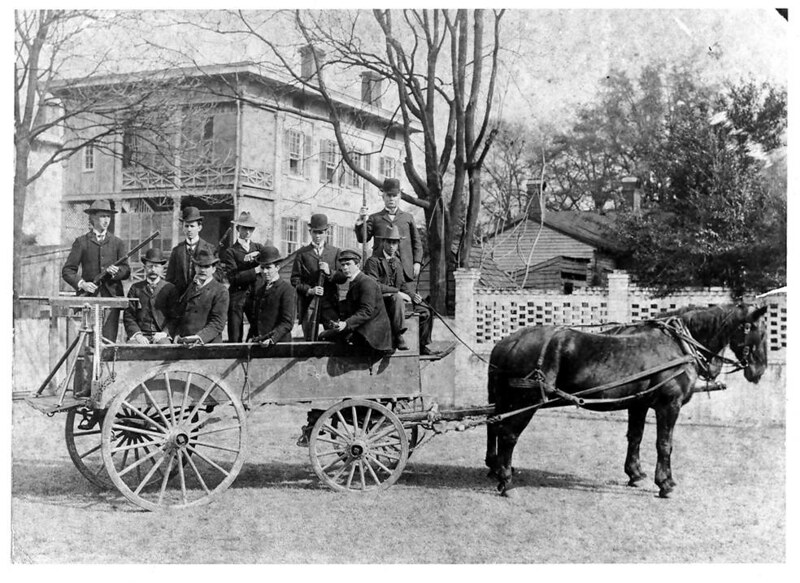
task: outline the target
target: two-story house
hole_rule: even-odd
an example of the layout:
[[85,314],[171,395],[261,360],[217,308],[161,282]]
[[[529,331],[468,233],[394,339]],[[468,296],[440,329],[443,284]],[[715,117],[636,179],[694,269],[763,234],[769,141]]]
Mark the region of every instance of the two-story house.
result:
[[[88,228],[84,210],[96,199],[109,199],[118,211],[111,229],[132,247],[155,230],[161,231],[154,244],[167,251],[181,240],[179,219],[181,207],[198,206],[204,219],[202,236],[213,244],[220,241],[240,211],[252,212],[259,225],[254,235],[255,241],[272,243],[287,255],[308,241],[307,222],[312,213],[324,212],[334,226],[328,241],[340,247],[357,247],[353,227],[365,193],[370,208],[381,208],[380,192],[347,168],[342,161],[326,106],[318,94],[304,90],[284,75],[247,64],[230,64],[201,68],[176,69],[94,78],[80,83],[83,92],[88,85],[125,87],[147,79],[149,87],[163,82],[164,86],[178,86],[164,111],[164,126],[173,128],[161,135],[134,130],[120,132],[100,147],[88,146],[67,161],[64,169],[62,240],[66,245]],[[404,127],[392,113],[380,106],[380,81],[368,73],[362,74],[362,99],[336,92],[332,93],[340,116],[347,122],[346,135],[349,151],[378,178],[400,177]],[[66,102],[77,85],[66,83],[60,95]]]

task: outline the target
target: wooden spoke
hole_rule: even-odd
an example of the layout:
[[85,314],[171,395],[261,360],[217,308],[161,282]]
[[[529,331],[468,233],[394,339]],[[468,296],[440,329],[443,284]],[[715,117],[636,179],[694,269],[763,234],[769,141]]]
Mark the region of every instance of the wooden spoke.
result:
[[[113,488],[113,483],[106,472],[102,455],[102,412],[94,411],[87,408],[80,407],[71,409],[67,412],[65,428],[65,441],[70,458],[78,471],[94,486],[103,489]],[[92,429],[83,430],[78,427],[84,420],[94,418],[97,424]]]

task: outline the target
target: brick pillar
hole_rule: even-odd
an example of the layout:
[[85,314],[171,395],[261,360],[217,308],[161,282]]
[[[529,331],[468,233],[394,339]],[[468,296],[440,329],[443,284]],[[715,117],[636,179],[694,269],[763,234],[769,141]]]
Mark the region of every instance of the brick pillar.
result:
[[625,323],[630,321],[631,315],[629,296],[629,288],[630,278],[626,271],[619,270],[614,270],[608,277],[608,311],[607,322]]
[[[474,292],[480,277],[480,271],[476,269],[465,269],[461,268],[454,271],[455,287],[455,330],[461,340],[474,349],[476,348],[475,301]],[[455,372],[453,396],[450,404],[461,405],[481,403],[485,401],[485,379],[475,365],[476,359],[468,348],[458,341],[455,353]]]

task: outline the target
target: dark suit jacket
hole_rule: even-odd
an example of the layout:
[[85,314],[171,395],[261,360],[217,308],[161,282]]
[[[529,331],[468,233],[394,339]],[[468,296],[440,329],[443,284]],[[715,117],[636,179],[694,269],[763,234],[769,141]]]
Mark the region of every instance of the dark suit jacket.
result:
[[[398,252],[403,265],[404,274],[407,281],[414,281],[413,263],[422,263],[423,255],[422,241],[415,224],[413,216],[409,213],[398,210],[393,221],[389,218],[389,212],[385,209],[366,218],[367,231],[367,242],[373,237],[375,232],[379,232],[385,227],[397,226],[402,238],[399,245]],[[363,243],[363,225],[354,227],[358,242]],[[373,244],[373,255],[383,254],[380,245]]]
[[229,283],[230,283],[229,292],[232,296],[246,293],[249,289],[252,283],[256,281],[256,275],[255,268],[259,265],[258,261],[249,262],[245,262],[244,258],[247,253],[259,251],[262,249],[262,245],[254,242],[250,242],[250,251],[246,252],[237,239],[234,245],[225,249],[221,252],[220,259],[221,267],[226,276]]
[[348,290],[344,306],[344,313],[347,329],[357,332],[377,351],[392,351],[392,337],[391,324],[385,308],[380,286],[374,279],[360,272],[352,281]]
[[405,279],[402,267],[399,258],[393,256],[394,270],[389,261],[382,252],[380,256],[371,256],[365,263],[363,272],[373,278],[380,284],[382,293],[395,293],[400,291],[412,295],[408,283]]
[[[126,252],[124,242],[112,233],[107,232],[102,244],[97,242],[94,232],[90,232],[76,238],[73,243],[70,252],[62,269],[62,278],[76,290],[81,279],[87,282],[91,282],[109,266],[125,256]],[[121,281],[130,277],[130,266],[126,259],[120,266],[116,276],[107,276],[100,285],[98,295],[106,297],[125,295]]]
[[128,297],[140,299],[138,303],[132,303],[124,310],[123,319],[126,333],[129,339],[138,332],[151,332],[168,331],[172,326],[172,321],[178,308],[180,298],[175,286],[162,278],[155,287],[153,295],[149,294],[146,280],[134,283],[129,290]]
[[[179,294],[183,294],[191,281],[192,281],[194,272],[191,265],[185,240],[172,249],[167,268],[165,279],[173,284],[177,289]],[[200,249],[206,249],[210,254],[215,254],[215,246],[202,239],[200,239],[194,250],[195,257]]]
[[324,277],[323,285],[324,293],[321,301],[338,310],[339,299],[337,286],[331,278],[339,267],[338,260],[340,250],[336,247],[326,244],[321,257],[318,257],[312,245],[308,244],[297,251],[294,261],[290,278],[291,284],[297,291],[299,298],[299,315],[302,320],[312,299],[307,293],[309,289],[318,285],[320,271],[319,266],[320,261],[328,262],[332,274]]
[[266,280],[262,274],[258,274],[253,290],[246,307],[247,312],[253,314],[255,323],[250,330],[250,337],[266,335],[276,342],[287,342],[291,340],[291,332],[295,321],[296,305],[294,288],[287,282],[281,279],[277,280],[270,288],[266,290]]
[[220,343],[222,332],[226,325],[229,301],[229,296],[225,285],[214,279],[199,290],[191,285],[181,298],[177,313],[177,318],[171,332],[172,337],[176,334],[182,336],[199,335],[204,343]]

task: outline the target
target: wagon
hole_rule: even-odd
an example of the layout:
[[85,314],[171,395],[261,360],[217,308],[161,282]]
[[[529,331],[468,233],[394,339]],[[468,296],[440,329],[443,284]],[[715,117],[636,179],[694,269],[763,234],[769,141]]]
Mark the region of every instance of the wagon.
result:
[[[307,440],[311,464],[320,481],[336,490],[365,491],[386,489],[399,478],[413,449],[421,444],[434,420],[421,392],[420,360],[438,358],[419,355],[415,316],[408,319],[409,350],[381,357],[366,348],[328,342],[294,342],[264,347],[252,344],[164,345],[130,345],[99,342],[103,309],[126,307],[128,298],[53,298],[50,304],[79,311],[82,316],[79,334],[36,392],[25,400],[46,415],[66,412],[65,438],[69,455],[79,471],[96,486],[115,488],[137,506],[151,510],[199,505],[218,497],[236,478],[247,456],[250,413],[263,405],[308,404],[313,425]],[[64,366],[67,373],[52,396],[45,394],[45,389]],[[435,421],[440,431],[444,420],[437,414]],[[87,397],[74,397],[88,389]]]

